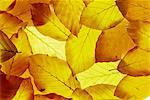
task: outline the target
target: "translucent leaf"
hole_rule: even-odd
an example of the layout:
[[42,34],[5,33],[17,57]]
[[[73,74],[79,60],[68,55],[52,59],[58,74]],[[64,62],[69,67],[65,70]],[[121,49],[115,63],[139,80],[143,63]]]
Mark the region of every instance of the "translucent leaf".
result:
[[1,31],[0,32],[0,63],[10,59],[11,58],[18,52],[16,47],[15,46],[7,36],[6,34]]
[[24,79],[14,76],[8,76],[5,74],[1,72],[0,73],[0,88],[1,86],[0,93],[0,99],[3,100],[11,100],[15,95],[20,85],[23,80]]
[[95,0],[89,4],[83,11],[82,15],[81,16],[81,23],[89,27],[97,29],[107,29],[112,27],[119,23],[123,18],[121,13],[116,5],[115,0]]
[[28,79],[24,79],[20,85],[20,86],[16,94],[12,100],[21,100],[19,99],[24,100],[33,100],[34,96],[34,94],[31,82],[30,78],[26,78]]
[[0,0],[0,11],[6,11],[10,10],[13,5],[15,2],[15,0]]
[[124,17],[131,21],[134,21],[132,20],[137,21],[137,20],[144,21],[149,21],[150,23],[150,16],[149,18],[150,14],[150,4],[149,0],[118,0],[116,1],[117,5],[122,13]]
[[119,62],[104,62],[102,63],[95,63],[92,67],[87,70],[76,75],[78,80],[79,80],[82,90],[83,89],[87,88],[87,87],[99,84],[105,84],[117,86],[120,81],[125,75],[121,74],[118,70],[117,72],[117,66]]
[[120,72],[135,76],[144,75],[150,75],[150,58],[149,60],[150,56],[150,52],[148,52],[139,48],[136,48],[128,52],[126,56],[123,58],[118,67],[118,69]]
[[46,55],[34,55],[30,57],[30,65],[29,70],[31,74],[34,78],[35,83],[39,90],[44,93],[55,93],[59,95],[61,95],[65,97],[70,98],[71,95],[74,89],[69,85],[72,85],[68,83],[68,81],[71,76],[71,72],[69,68],[69,67],[66,62],[55,57],[51,57]]
[[71,34],[67,28],[65,28],[65,27],[59,20],[56,16],[54,12],[52,7],[47,4],[37,3],[36,4],[32,4],[32,19],[34,24],[39,31],[43,34],[49,36],[58,40],[66,40],[68,38],[69,34]]
[[11,37],[11,41],[13,42],[16,47],[18,51],[18,52],[14,57],[3,63],[2,64],[2,71],[9,75],[12,75],[19,76],[25,72],[25,71],[28,67],[29,66],[28,62],[28,58],[27,57],[32,54],[31,48],[29,43],[28,38],[26,34],[23,30],[20,30],[19,32],[15,34]]
[[93,100],[121,100],[115,96],[114,97],[114,92],[116,88],[115,86],[109,85],[97,85],[90,87],[86,88],[86,91],[92,96]]
[[72,99],[68,99],[56,94],[52,93],[51,94],[43,95],[36,95],[34,96],[34,100],[70,100]]
[[86,26],[82,26],[82,27],[78,35],[78,37],[74,36],[75,35],[70,35],[67,41],[66,46],[66,57],[67,61],[71,68],[74,74],[76,74],[83,71],[87,69],[92,65],[94,64],[95,60],[95,50],[96,42],[98,38],[99,34],[100,36],[101,31],[85,27]]
[[25,30],[25,31],[27,34],[32,50],[33,54],[48,54],[50,56],[57,56],[57,57],[65,60],[66,59],[65,52],[65,42],[61,41],[58,41],[48,37],[44,36],[40,33],[39,34],[39,30],[38,32],[35,27],[27,27]]
[[79,31],[81,26],[80,23],[80,18],[82,11],[84,7],[84,4],[82,0],[53,0],[53,4],[55,12],[58,17],[61,21],[73,34],[77,34]]
[[77,88],[72,95],[72,100],[93,100],[91,96],[84,90],[82,90],[78,88]]
[[2,13],[0,13],[0,23],[1,21],[0,26],[0,30],[4,32],[9,38],[15,33],[17,33],[20,28],[23,27],[24,27],[25,24],[20,20],[16,17],[8,13],[4,12]]
[[115,61],[120,59],[130,50],[134,47],[134,43],[128,34],[127,29],[126,30],[128,23],[128,21],[124,19],[123,21],[113,28],[106,30],[103,31],[101,35],[100,35],[96,45],[96,60],[97,62],[106,61]]
[[15,16],[24,22],[27,22],[29,25],[29,23],[32,24],[31,17],[31,13],[30,8],[31,10],[30,0],[15,0],[16,2],[14,6],[14,8],[9,11],[8,12]]
[[128,76],[124,78],[119,84],[116,89],[115,94],[117,96],[124,99],[131,100],[135,100],[137,99],[142,100],[149,96],[150,96],[150,90],[149,92],[150,88],[150,76],[144,76],[136,77]]
[[150,23],[148,22],[134,21],[135,22],[131,22],[129,25],[128,30],[129,34],[138,47],[147,51],[150,51]]

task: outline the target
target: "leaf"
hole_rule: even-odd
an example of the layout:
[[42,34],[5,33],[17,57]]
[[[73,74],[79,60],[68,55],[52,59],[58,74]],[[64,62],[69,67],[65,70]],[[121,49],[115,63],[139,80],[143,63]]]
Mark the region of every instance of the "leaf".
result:
[[115,3],[115,0],[94,0],[94,1],[87,5],[87,6],[83,11],[81,16],[81,20],[80,22],[85,25],[91,28],[100,29],[100,30],[107,29],[113,27],[119,23],[123,18],[122,15],[117,6]]
[[128,21],[124,19],[123,21],[113,28],[106,30],[103,31],[101,35],[100,35],[96,45],[96,60],[97,62],[110,61],[115,61],[120,60],[123,56],[124,58],[125,54],[135,46],[134,43],[128,34],[126,27],[127,27],[128,23]]
[[80,22],[80,18],[82,11],[84,7],[84,4],[82,0],[54,0],[52,1],[53,3],[54,9],[57,16],[60,20],[73,34],[77,35],[79,31],[81,26]]
[[[55,93],[59,95],[63,96],[67,98],[71,98],[70,97],[74,89],[72,87],[68,82],[68,81],[71,76],[71,72],[69,68],[69,67],[66,62],[62,60],[55,57],[51,57],[46,55],[32,55],[34,56],[30,56],[30,65],[29,70],[31,74],[34,78],[35,83],[39,90],[44,93]],[[48,83],[50,84],[47,84]]]
[[109,85],[97,85],[90,87],[86,88],[86,91],[92,96],[93,100],[121,100],[115,96],[114,97],[114,92],[116,88],[115,86]]
[[31,13],[30,8],[31,10],[30,0],[15,0],[16,2],[14,6],[14,8],[7,12],[15,16],[24,22],[26,22],[28,24],[32,24],[31,15]]
[[31,9],[32,15],[32,19],[34,24],[39,31],[43,34],[47,36],[49,36],[58,40],[66,40],[68,38],[69,34],[71,34],[67,28],[65,28],[65,27],[59,20],[56,16],[54,12],[52,7],[47,4],[39,3],[35,3],[37,4],[32,4],[32,11]]
[[149,92],[150,88],[150,76],[142,76],[138,77],[126,76],[119,84],[116,89],[115,94],[117,96],[124,99],[133,100],[140,99],[140,100],[144,99],[150,95],[150,90]]
[[0,0],[0,11],[7,11],[11,9],[15,2],[15,0]]
[[15,46],[7,36],[6,34],[1,31],[0,32],[0,63],[10,59],[11,58],[18,52],[16,47]]
[[131,21],[135,21],[139,20],[142,21],[146,21],[150,22],[150,16],[149,18],[150,14],[150,4],[149,0],[118,0],[116,1],[118,8],[119,6],[119,9],[122,13],[124,17]]
[[40,32],[39,34],[39,30],[38,32],[35,27],[27,27],[25,30],[25,31],[27,34],[32,50],[33,54],[48,54],[50,56],[57,56],[57,57],[65,60],[66,59],[65,52],[65,42],[61,41],[58,41],[48,37],[43,36]]
[[28,61],[28,56],[32,54],[31,48],[29,43],[28,38],[26,34],[23,30],[19,30],[21,31],[17,31],[19,32],[15,34],[11,37],[11,40],[16,47],[19,53],[18,53],[13,57],[7,61],[3,63],[2,64],[2,71],[8,75],[21,76],[19,75],[23,74],[28,67],[29,66]]
[[95,60],[95,50],[96,42],[98,38],[99,34],[100,36],[101,31],[85,27],[86,26],[82,26],[82,27],[78,35],[78,37],[74,36],[73,34],[69,36],[69,37],[66,43],[66,57],[67,61],[71,68],[73,72],[73,74],[76,74],[83,71],[87,69],[94,64]]
[[4,32],[9,38],[15,33],[17,33],[19,29],[25,26],[25,22],[24,24],[21,20],[14,16],[6,12],[2,12],[1,14],[0,12],[0,22],[1,20],[0,26],[0,30]]
[[87,70],[76,75],[78,80],[79,80],[82,90],[83,89],[87,88],[87,87],[99,84],[105,84],[117,86],[120,81],[125,75],[121,74],[118,70],[117,72],[117,66],[119,62],[104,62],[102,63],[95,63],[92,67]]
[[150,30],[150,23],[148,22],[134,21],[135,22],[131,22],[129,25],[128,30],[129,34],[138,47],[147,51],[150,51],[150,34],[149,36]]
[[24,79],[14,76],[8,76],[0,71],[0,88],[1,86],[0,93],[0,99],[3,100],[11,100],[15,95],[20,85],[23,80]]
[[72,95],[72,100],[93,100],[91,96],[84,90],[82,90],[78,88],[77,88]]
[[28,79],[24,79],[20,85],[20,86],[16,94],[12,100],[21,100],[19,99],[24,100],[33,100],[34,96],[34,92],[32,86],[30,78],[26,78]]
[[51,94],[43,95],[36,95],[34,96],[34,100],[70,100],[72,99],[68,99],[56,94],[52,93]]
[[87,7],[87,6],[89,3],[95,1],[93,0],[83,0],[84,3],[86,7]]
[[128,52],[126,56],[124,57],[118,66],[118,70],[123,73],[134,76],[138,76],[142,75],[146,76],[144,75],[150,75],[150,68],[149,70],[150,64],[150,58],[149,60],[150,56],[150,52],[148,52],[139,48],[136,48]]

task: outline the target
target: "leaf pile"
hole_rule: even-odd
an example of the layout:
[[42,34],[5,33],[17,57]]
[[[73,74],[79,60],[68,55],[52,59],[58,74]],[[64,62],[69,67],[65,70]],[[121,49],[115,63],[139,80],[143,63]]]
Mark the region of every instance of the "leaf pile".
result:
[[150,97],[150,0],[0,0],[0,100],[148,100]]

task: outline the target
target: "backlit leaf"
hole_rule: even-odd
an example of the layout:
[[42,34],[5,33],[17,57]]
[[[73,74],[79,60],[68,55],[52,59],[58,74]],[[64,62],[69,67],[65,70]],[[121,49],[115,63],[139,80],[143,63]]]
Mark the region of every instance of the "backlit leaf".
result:
[[0,32],[0,63],[10,59],[11,58],[18,52],[16,47],[15,46],[7,36],[6,34],[1,31]]
[[0,88],[1,86],[0,91],[0,100],[11,100],[15,95],[20,85],[23,80],[24,79],[14,76],[8,76],[5,74],[1,72],[0,73]]
[[137,21],[137,20],[144,21],[149,21],[150,23],[150,16],[149,18],[150,14],[150,4],[149,0],[116,0],[117,5],[119,8],[119,9],[122,13],[124,17],[131,21],[134,21],[132,20]]
[[93,1],[84,9],[82,14],[81,17],[81,23],[89,27],[97,29],[107,29],[112,27],[119,23],[123,18],[121,13],[118,8],[115,2],[115,0],[95,0]]
[[73,74],[76,74],[83,71],[87,69],[92,65],[94,64],[95,60],[95,50],[96,42],[98,38],[99,34],[100,36],[101,31],[89,28],[85,27],[87,26],[82,26],[82,27],[79,33],[78,32],[78,37],[77,37],[72,34],[69,37],[66,44],[66,55],[67,61],[71,68],[73,72]]
[[2,13],[0,13],[0,30],[4,32],[9,38],[15,33],[17,33],[19,29],[25,25],[26,24],[22,23],[23,22],[16,17],[8,13],[4,12]]
[[35,27],[27,27],[25,30],[25,31],[27,34],[32,50],[33,54],[48,54],[50,56],[57,56],[57,57],[65,60],[66,59],[65,56],[65,42],[61,41],[58,41],[48,37],[44,36],[40,33],[39,34],[39,30],[38,32]]
[[82,0],[53,0],[53,4],[55,12],[58,17],[61,21],[72,33],[76,35],[79,31],[81,26],[80,22],[80,18],[82,11],[84,7],[84,4]]
[[58,40],[66,40],[68,37],[70,33],[68,29],[66,28],[65,27],[59,20],[56,16],[54,12],[52,7],[47,4],[37,3],[36,4],[32,4],[32,19],[34,24],[39,31],[43,34],[49,36]]
[[5,11],[10,10],[13,5],[15,2],[15,0],[0,0],[0,11]]
[[[39,90],[44,92],[45,93],[55,93],[59,95],[61,95],[68,98],[72,96],[71,95],[74,89],[73,89],[67,81],[71,76],[71,72],[67,63],[66,62],[55,57],[51,57],[46,55],[34,55],[30,57],[30,65],[29,70],[31,74],[34,78],[35,83]],[[48,83],[50,84],[47,84]]]
[[103,31],[101,35],[100,35],[96,45],[96,60],[97,62],[106,61],[115,61],[120,59],[130,50],[134,47],[134,43],[128,34],[127,29],[128,21],[124,19],[123,21],[113,28],[106,30]]
[[91,96],[84,90],[82,90],[78,88],[77,88],[72,95],[72,100],[93,100]]
[[150,76],[144,76],[136,77],[128,76],[124,78],[119,84],[116,89],[115,94],[117,96],[126,100],[126,99],[129,100],[137,100],[135,99],[143,100],[149,96],[150,96],[150,90],[149,92],[150,88]]
[[147,51],[150,51],[150,23],[148,22],[134,21],[135,22],[131,22],[129,25],[128,30],[129,34],[138,47]]
[[23,30],[20,30],[19,32],[15,34],[11,37],[11,41],[13,42],[16,47],[18,51],[18,52],[14,57],[3,63],[2,64],[2,71],[9,75],[12,75],[19,76],[25,72],[25,71],[28,67],[29,66],[28,61],[28,56],[31,55],[32,52],[31,49],[28,39],[27,35],[26,34]]
[[28,79],[24,79],[20,85],[20,86],[16,94],[12,100],[33,100],[34,96],[33,92],[34,94],[33,90],[30,78],[26,78]]
[[139,48],[136,48],[132,50],[127,53],[127,55],[123,58],[118,67],[118,69],[120,72],[135,76],[144,75],[150,75],[150,52],[148,52]]
[[114,92],[116,88],[115,86],[109,85],[97,85],[90,87],[86,88],[86,91],[92,96],[93,100],[120,100],[118,97],[114,96]]
[[120,81],[125,75],[121,74],[118,70],[117,72],[117,66],[119,62],[105,62],[101,63],[95,63],[92,67],[85,71],[78,74],[77,73],[77,78],[79,81],[82,89],[87,88],[87,87],[99,84],[105,84],[117,86],[117,85]]

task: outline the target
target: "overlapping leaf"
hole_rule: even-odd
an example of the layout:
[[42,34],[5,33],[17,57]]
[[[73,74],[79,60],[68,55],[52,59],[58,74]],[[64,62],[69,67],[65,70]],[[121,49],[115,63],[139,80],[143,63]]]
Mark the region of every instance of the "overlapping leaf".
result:
[[111,62],[105,63],[105,62],[103,63],[95,63],[92,67],[85,71],[81,73],[77,74],[77,78],[79,81],[82,89],[87,88],[87,87],[99,84],[107,84],[117,86],[120,81],[125,75],[121,74],[118,70],[117,72],[117,66],[119,62]]
[[8,38],[6,34],[1,31],[0,32],[0,63],[5,61],[11,58],[18,52],[17,49],[10,39]]
[[80,18],[82,11],[84,7],[84,4],[82,0],[54,0],[52,1],[53,3],[54,9],[56,14],[63,24],[74,34],[78,34],[79,31],[81,26],[80,22]]
[[145,99],[150,95],[150,90],[149,92],[150,88],[150,76],[142,76],[138,77],[126,76],[119,84],[117,87],[116,92],[115,90],[115,95],[121,98],[128,99],[128,100]]
[[149,18],[150,14],[150,4],[149,0],[116,0],[118,6],[120,10],[126,19],[127,18],[128,20],[135,21],[139,20],[142,21],[146,21],[150,22],[150,16]]
[[[69,67],[66,62],[55,57],[50,57],[46,55],[34,55],[30,57],[30,65],[29,70],[31,74],[34,78],[35,83],[39,90],[44,92],[45,93],[55,93],[61,95],[65,97],[70,98],[72,94],[74,89],[74,85],[76,83],[72,84],[69,82],[73,82],[71,78],[71,80],[72,81],[68,82],[70,79],[72,75],[71,74],[71,69],[70,71]],[[50,84],[47,84],[48,83]]]
[[95,50],[96,42],[98,38],[99,34],[100,36],[101,31],[89,28],[85,26],[82,26],[82,27],[79,33],[78,32],[78,37],[74,36],[75,35],[70,35],[67,41],[66,46],[66,56],[68,63],[70,66],[73,72],[73,74],[76,74],[83,71],[87,69],[93,65],[95,61]]
[[65,27],[59,20],[56,16],[54,10],[53,12],[53,8],[47,4],[39,3],[35,4],[32,4],[32,19],[34,24],[37,28],[42,34],[46,35],[59,40],[66,40],[68,37],[70,33],[69,30],[68,31]]
[[99,40],[97,41],[96,48],[96,60],[97,62],[106,61],[115,61],[120,59],[130,50],[134,47],[134,43],[128,34],[127,29],[126,30],[128,23],[128,22],[125,18],[123,21],[113,28],[106,30],[105,29],[99,37]]
[[122,15],[119,10],[115,2],[115,0],[93,0],[86,8],[85,7],[81,16],[81,23],[89,27],[97,29],[107,29],[112,27],[119,23],[123,18]]

